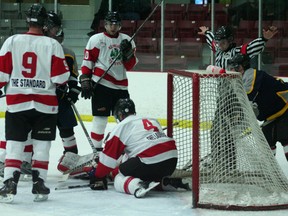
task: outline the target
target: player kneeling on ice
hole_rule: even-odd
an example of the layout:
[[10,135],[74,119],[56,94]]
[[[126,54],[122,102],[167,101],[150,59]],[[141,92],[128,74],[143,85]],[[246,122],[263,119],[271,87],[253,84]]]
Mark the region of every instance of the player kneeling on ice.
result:
[[[115,104],[114,115],[119,123],[111,132],[103,150],[99,155],[99,161],[96,168],[90,168],[89,172],[90,178],[90,188],[93,190],[107,190],[107,184],[106,176],[111,172],[114,177],[114,186],[116,191],[131,194],[138,198],[145,196],[146,193],[157,186],[161,182],[167,185],[173,181],[174,187],[186,187],[180,179],[170,179],[166,177],[171,175],[175,169],[177,164],[177,150],[174,139],[166,136],[158,121],[152,118],[144,118],[136,116],[135,105],[131,99],[121,99]],[[117,160],[124,152],[126,157],[118,167]]]

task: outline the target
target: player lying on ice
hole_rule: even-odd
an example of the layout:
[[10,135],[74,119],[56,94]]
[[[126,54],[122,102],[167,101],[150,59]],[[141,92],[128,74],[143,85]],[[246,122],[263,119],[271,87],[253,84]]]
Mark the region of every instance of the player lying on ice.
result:
[[[184,184],[180,178],[168,178],[175,170],[177,163],[177,150],[174,139],[167,136],[156,119],[150,118],[143,118],[136,116],[135,105],[131,99],[121,99],[115,104],[114,115],[119,123],[111,132],[107,140],[103,151],[99,153],[98,164],[94,167],[85,167],[84,170],[89,173],[90,179],[90,188],[93,190],[108,190],[106,177],[111,174],[114,179],[114,186],[116,191],[131,194],[138,198],[145,196],[146,193],[161,183],[162,189],[178,188],[190,190],[189,184]],[[117,160],[121,157],[124,152],[126,154],[119,167]]]

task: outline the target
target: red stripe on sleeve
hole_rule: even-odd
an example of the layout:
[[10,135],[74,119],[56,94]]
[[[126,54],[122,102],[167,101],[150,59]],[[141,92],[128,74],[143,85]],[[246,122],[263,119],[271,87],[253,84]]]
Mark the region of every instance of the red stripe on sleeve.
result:
[[12,56],[11,52],[7,52],[4,56],[0,56],[0,71],[7,74],[11,74],[13,68],[12,61]]
[[69,68],[65,59],[66,58],[60,58],[54,55],[52,57],[51,73],[51,77],[53,77],[61,75],[65,73],[69,72]]
[[84,55],[84,60],[91,61],[95,63],[97,60],[99,56],[100,50],[98,48],[94,47],[94,48],[90,50],[86,49],[85,48]]
[[130,70],[135,66],[136,62],[136,58],[134,55],[129,61],[125,62],[123,62],[123,66],[124,64],[125,69],[129,71]]
[[104,148],[103,153],[110,157],[115,159],[116,160],[118,159],[123,152],[125,148],[125,146],[122,142],[117,136],[113,136],[112,138],[107,141]]
[[95,174],[96,178],[103,178],[109,174],[113,169],[109,167],[106,166],[100,162],[99,162],[96,169],[96,173]]

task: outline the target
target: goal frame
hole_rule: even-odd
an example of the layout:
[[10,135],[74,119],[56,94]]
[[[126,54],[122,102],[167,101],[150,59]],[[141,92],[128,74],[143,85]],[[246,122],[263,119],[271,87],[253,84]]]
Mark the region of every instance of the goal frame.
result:
[[173,138],[173,87],[174,89],[173,80],[175,75],[185,77],[191,78],[192,94],[191,102],[193,102],[192,109],[192,115],[193,121],[191,118],[192,124],[192,136],[191,140],[192,150],[191,154],[192,158],[190,158],[192,162],[193,167],[191,175],[192,181],[192,208],[210,208],[224,210],[241,210],[248,211],[271,210],[288,209],[288,203],[284,204],[267,206],[249,206],[245,207],[241,206],[233,205],[222,206],[199,203],[200,183],[200,155],[199,142],[200,126],[199,128],[200,120],[200,93],[199,95],[200,87],[200,77],[204,76],[208,78],[209,76],[214,77],[224,77],[231,76],[233,72],[225,74],[213,74],[203,71],[203,74],[192,73],[188,71],[180,70],[169,70],[167,78],[167,135]]

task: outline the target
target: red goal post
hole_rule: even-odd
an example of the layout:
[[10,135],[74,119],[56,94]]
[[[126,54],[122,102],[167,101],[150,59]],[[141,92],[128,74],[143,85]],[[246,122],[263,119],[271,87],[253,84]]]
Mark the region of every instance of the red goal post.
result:
[[241,73],[229,72],[222,74],[198,70],[189,71],[175,70],[169,70],[168,75],[167,89],[168,93],[167,122],[167,135],[175,138],[178,150],[178,158],[177,171],[174,176],[183,177],[192,176],[192,206],[195,207],[236,210],[260,210],[283,209],[288,208],[288,181],[272,152],[262,132],[243,87]]

